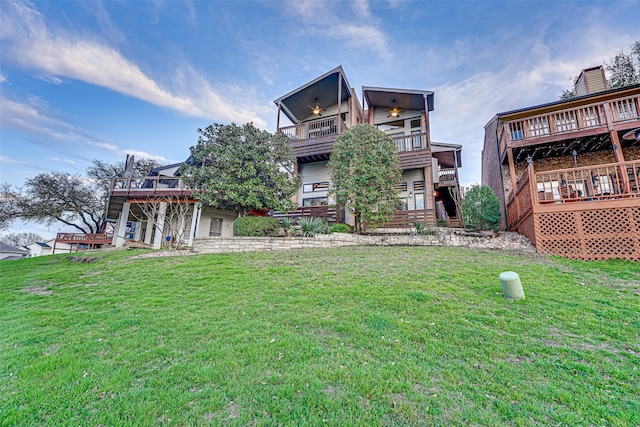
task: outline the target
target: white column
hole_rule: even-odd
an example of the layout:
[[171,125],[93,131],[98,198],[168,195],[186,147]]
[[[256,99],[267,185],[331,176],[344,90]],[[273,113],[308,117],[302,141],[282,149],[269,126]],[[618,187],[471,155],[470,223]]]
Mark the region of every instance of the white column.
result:
[[126,241],[126,227],[129,214],[130,206],[130,202],[124,202],[119,218],[117,222],[116,230],[115,234],[116,236],[115,243],[115,247],[123,247]]
[[194,239],[197,235],[197,230],[199,226],[201,217],[201,206],[199,202],[194,204],[191,225],[188,246],[192,248]]
[[154,239],[153,244],[153,249],[160,249],[162,244],[164,224],[166,215],[167,206],[167,202],[161,202],[158,214]]
[[145,244],[151,244],[151,238],[153,233],[154,221],[154,216],[149,216],[151,217],[147,217],[144,241]]
[[141,221],[137,221],[136,223],[134,236],[134,240],[136,241],[140,241],[142,237],[142,223]]

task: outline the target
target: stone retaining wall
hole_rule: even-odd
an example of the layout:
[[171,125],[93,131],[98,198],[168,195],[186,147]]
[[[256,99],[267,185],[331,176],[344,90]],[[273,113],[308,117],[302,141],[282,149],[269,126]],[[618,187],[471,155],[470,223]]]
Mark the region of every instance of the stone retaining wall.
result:
[[361,235],[337,233],[312,237],[213,237],[195,239],[192,251],[198,253],[211,253],[301,249],[306,248],[324,248],[354,246],[443,246],[508,249],[535,249],[525,237],[514,233],[502,233],[496,237],[486,237],[473,233],[468,233],[463,230],[443,228],[437,230],[435,235],[416,236],[412,235]]

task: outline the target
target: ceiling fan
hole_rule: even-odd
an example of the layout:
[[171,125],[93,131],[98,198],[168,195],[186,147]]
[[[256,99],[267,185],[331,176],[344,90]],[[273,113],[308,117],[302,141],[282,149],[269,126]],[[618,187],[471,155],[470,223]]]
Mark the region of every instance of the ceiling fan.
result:
[[316,115],[321,116],[321,112],[326,110],[325,108],[321,108],[318,102],[318,98],[316,98],[315,101],[315,106],[313,107],[309,106],[307,107],[311,109],[313,115]]
[[398,118],[400,117],[400,112],[403,110],[397,106],[395,100],[394,100],[392,101],[394,106],[389,110],[389,114],[387,117],[387,118],[391,117]]

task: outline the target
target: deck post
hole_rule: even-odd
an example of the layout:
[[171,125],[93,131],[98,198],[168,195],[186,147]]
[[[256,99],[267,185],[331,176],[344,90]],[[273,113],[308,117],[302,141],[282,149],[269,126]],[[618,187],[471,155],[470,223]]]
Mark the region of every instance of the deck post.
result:
[[188,243],[188,247],[193,247],[193,242],[197,235],[198,227],[200,223],[201,211],[201,205],[198,201],[194,205],[193,210]]
[[126,240],[126,226],[129,214],[130,208],[130,202],[124,202],[119,218],[117,222],[117,226],[115,236],[115,247],[123,247]]
[[619,169],[621,174],[622,186],[621,192],[626,193],[630,191],[630,185],[627,168],[623,164],[625,160],[621,145],[618,134],[616,130],[611,130],[610,135],[615,156],[616,162],[620,163]]
[[342,75],[339,71],[338,74],[338,98],[337,102],[338,108],[338,124],[337,128],[338,134],[342,134],[342,131],[341,108],[342,86]]
[[516,205],[516,210],[517,214],[515,219],[519,218],[522,212],[521,211],[519,202],[516,196],[516,191],[518,187],[517,178],[515,171],[514,161],[512,148],[508,146],[507,153],[508,155],[509,169],[512,182],[511,185],[512,189],[512,193],[514,197],[514,201]]
[[153,244],[153,249],[160,249],[162,244],[164,224],[166,215],[167,207],[167,202],[161,202],[159,207],[158,216],[156,224],[156,227]]
[[532,201],[532,205],[534,206],[539,204],[537,188],[537,182],[533,163],[532,161],[528,168],[529,180],[531,197]]
[[279,133],[280,131],[280,120],[281,108],[281,104],[279,101],[277,105],[278,107],[277,121],[276,128],[276,133]]
[[427,210],[431,210],[435,209],[435,203],[433,175],[433,168],[431,164],[424,167],[424,186],[426,195],[425,208]]

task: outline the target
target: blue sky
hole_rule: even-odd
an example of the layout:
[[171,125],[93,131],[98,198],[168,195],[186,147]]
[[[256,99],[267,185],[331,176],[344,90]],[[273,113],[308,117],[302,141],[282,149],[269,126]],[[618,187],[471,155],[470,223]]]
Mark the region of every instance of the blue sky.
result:
[[[0,181],[22,186],[24,179],[46,171],[66,171],[82,174],[93,159],[123,161],[127,153],[168,163],[184,160],[197,139],[197,129],[212,123],[251,122],[264,129],[274,132],[277,112],[272,100],[341,64],[359,96],[362,85],[435,91],[435,111],[430,115],[432,140],[463,144],[462,184],[467,185],[480,182],[480,159],[485,125],[495,113],[555,100],[582,68],[602,64],[639,37],[637,17],[640,13],[639,1],[492,1],[313,1],[173,1],[99,2],[95,1],[18,2],[0,1]],[[51,237],[62,227],[17,224],[12,231],[33,231]]]

